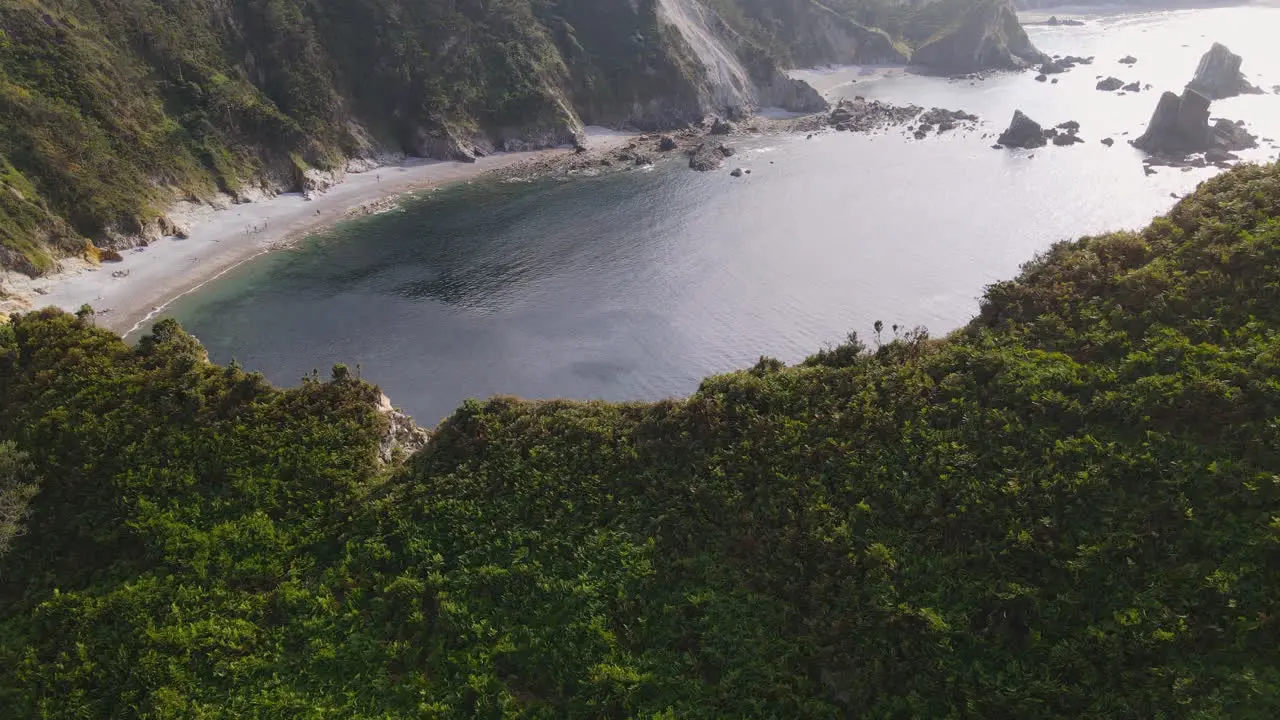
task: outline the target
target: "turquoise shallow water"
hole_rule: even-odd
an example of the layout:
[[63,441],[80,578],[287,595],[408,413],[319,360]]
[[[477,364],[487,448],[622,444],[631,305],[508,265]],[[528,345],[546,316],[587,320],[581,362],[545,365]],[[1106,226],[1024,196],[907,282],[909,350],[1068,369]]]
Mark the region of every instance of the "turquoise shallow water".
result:
[[[356,366],[424,424],[435,423],[465,398],[510,394],[533,398],[649,399],[692,392],[706,374],[744,367],[765,353],[792,363],[851,330],[868,333],[874,321],[926,326],[937,335],[963,324],[973,313],[985,284],[1014,275],[1020,264],[1059,239],[1145,224],[1212,171],[1143,173],[1138,153],[1121,145],[1109,150],[1096,142],[1105,135],[1139,134],[1156,101],[1155,92],[1119,97],[1092,90],[1098,73],[1174,87],[1189,79],[1199,55],[1216,39],[1244,55],[1246,72],[1268,87],[1280,82],[1280,57],[1266,41],[1280,24],[1280,11],[1245,8],[1098,18],[1083,28],[1033,28],[1033,39],[1048,52],[1098,56],[1097,65],[1067,73],[1056,86],[1036,83],[1026,74],[995,77],[979,84],[918,77],[855,83],[836,92],[964,109],[983,115],[985,132],[999,132],[1016,106],[1046,123],[1077,119],[1088,144],[1030,152],[994,152],[980,133],[913,141],[899,136],[760,137],[736,142],[743,152],[731,161],[754,171],[746,178],[694,173],[675,160],[648,171],[562,181],[454,187],[415,199],[398,212],[354,221],[310,239],[293,250],[265,256],[175,304],[171,312],[207,346],[215,362],[234,359],[282,384],[341,361]],[[1280,95],[1264,95],[1215,103],[1215,114],[1244,119],[1260,134],[1280,138]],[[1130,52],[1141,60],[1132,70],[1114,62]]]

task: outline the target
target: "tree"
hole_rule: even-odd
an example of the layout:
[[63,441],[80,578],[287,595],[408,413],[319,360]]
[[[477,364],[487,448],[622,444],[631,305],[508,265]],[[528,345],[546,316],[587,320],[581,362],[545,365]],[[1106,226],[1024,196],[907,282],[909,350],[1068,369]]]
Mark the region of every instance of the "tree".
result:
[[39,489],[34,477],[34,468],[28,461],[28,456],[17,448],[16,444],[10,441],[0,442],[0,556],[6,553],[13,538],[22,535],[25,529],[24,521],[27,516],[29,503]]

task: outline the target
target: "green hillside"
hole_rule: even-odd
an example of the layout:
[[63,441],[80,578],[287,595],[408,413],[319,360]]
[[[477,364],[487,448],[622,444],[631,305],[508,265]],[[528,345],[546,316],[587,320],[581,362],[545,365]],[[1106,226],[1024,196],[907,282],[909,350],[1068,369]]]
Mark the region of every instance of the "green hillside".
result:
[[406,464],[378,461],[386,419],[375,410],[376,391],[336,367],[331,382],[310,378],[292,390],[271,389],[257,376],[208,364],[198,344],[169,321],[133,350],[83,317],[48,312],[15,317],[0,333],[0,544],[0,703],[8,717],[165,718],[847,718],[1276,718],[1280,702],[1280,166],[1244,166],[1211,180],[1147,228],[1060,244],[987,293],[973,323],[943,340],[890,328],[821,352],[794,368],[765,358],[753,369],[710,378],[688,399],[651,404],[493,401],[464,404]]

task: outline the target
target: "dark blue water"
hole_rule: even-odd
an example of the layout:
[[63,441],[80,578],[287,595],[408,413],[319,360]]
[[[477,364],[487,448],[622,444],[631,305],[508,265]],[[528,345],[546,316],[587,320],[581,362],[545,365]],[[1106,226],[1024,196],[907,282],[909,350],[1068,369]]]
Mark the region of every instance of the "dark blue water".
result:
[[[652,169],[594,178],[451,188],[411,201],[400,211],[352,222],[247,265],[175,304],[171,311],[223,362],[234,359],[282,384],[339,362],[355,366],[424,424],[434,424],[466,398],[497,394],[625,400],[688,394],[708,374],[748,366],[764,353],[792,363],[853,330],[868,334],[875,320],[947,332],[968,320],[986,283],[1013,276],[1020,265],[1056,240],[1144,224],[1213,171],[1144,173],[1136,151],[1121,145],[1109,150],[1096,141],[1129,127],[1138,134],[1157,96],[1118,97],[1093,91],[1094,73],[1166,83],[1193,72],[1205,23],[1222,30],[1215,36],[1243,54],[1256,82],[1280,83],[1280,59],[1249,53],[1249,34],[1230,27],[1254,28],[1261,19],[1280,20],[1280,12],[1235,16],[1179,13],[1111,19],[1109,25],[1039,30],[1036,39],[1048,52],[1099,55],[1097,68],[1072,71],[1056,86],[1040,85],[1026,75],[999,77],[975,86],[927,77],[857,84],[833,90],[976,111],[990,120],[985,132],[998,132],[1015,106],[1029,105],[1045,122],[1078,119],[1089,144],[1031,152],[994,152],[981,134],[916,141],[886,136],[763,137],[737,141],[742,153],[731,161],[754,171],[748,177],[692,173],[678,160]],[[1280,95],[1226,101],[1223,112],[1280,137]],[[1113,63],[1127,52],[1140,56],[1139,73]]]

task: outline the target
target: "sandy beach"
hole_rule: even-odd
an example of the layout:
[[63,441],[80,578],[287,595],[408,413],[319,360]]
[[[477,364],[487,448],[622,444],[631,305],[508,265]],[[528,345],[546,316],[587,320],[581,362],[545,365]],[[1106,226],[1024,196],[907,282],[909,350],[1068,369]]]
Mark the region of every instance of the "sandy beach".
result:
[[[96,310],[98,325],[126,335],[154,317],[176,300],[261,254],[285,247],[312,233],[348,218],[350,211],[412,191],[476,179],[489,172],[573,151],[567,148],[529,152],[501,153],[481,158],[475,164],[411,159],[405,163],[347,175],[342,182],[308,199],[298,193],[282,194],[256,202],[208,210],[192,220],[187,239],[167,238],[145,247],[122,251],[123,261],[94,265],[79,259],[65,259],[62,272],[34,279],[15,273],[5,273],[0,284],[10,297],[0,300],[0,313],[55,306],[71,312],[88,303]],[[594,128],[588,132],[587,145],[591,150],[604,150],[626,143],[632,135]]]

